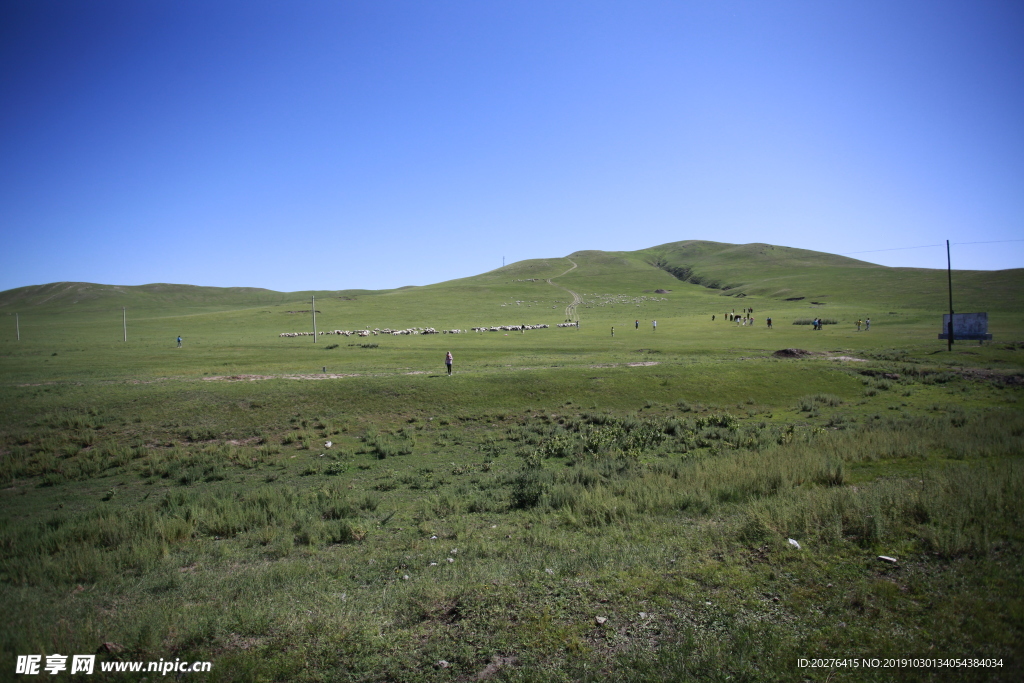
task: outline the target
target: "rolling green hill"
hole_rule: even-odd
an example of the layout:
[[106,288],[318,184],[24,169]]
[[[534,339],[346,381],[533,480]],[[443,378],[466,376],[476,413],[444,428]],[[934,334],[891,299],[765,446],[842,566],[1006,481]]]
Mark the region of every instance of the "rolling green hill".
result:
[[[546,302],[559,298],[557,291],[548,289],[546,279],[558,277],[558,284],[583,294],[635,294],[660,288],[672,290],[674,297],[705,302],[713,308],[727,308],[727,303],[712,304],[709,296],[741,298],[756,297],[770,302],[815,300],[825,304],[868,304],[890,308],[914,308],[940,311],[948,308],[946,274],[943,269],[891,268],[831,254],[758,243],[742,245],[686,240],[630,252],[578,251],[564,258],[535,259],[518,262],[478,275],[420,287],[405,287],[393,290],[333,290],[282,292],[250,287],[222,288],[160,283],[135,286],[66,282],[24,287],[0,292],[0,313],[35,311],[62,312],[112,310],[123,306],[139,310],[159,310],[165,313],[236,309],[306,302],[312,294],[327,303],[343,302],[357,315],[363,307],[352,302],[373,298],[372,308],[394,308],[396,316],[414,326],[420,318],[461,322],[460,309],[469,316],[489,312],[492,306],[474,304],[466,298],[494,297],[501,302],[539,296]],[[1024,309],[1024,268],[998,271],[953,270],[955,309],[1013,313]]]
[[[683,280],[717,290],[728,296],[757,296],[772,299],[825,299],[832,301],[884,304],[891,307],[943,309],[948,307],[946,271],[940,269],[890,268],[836,255],[765,244],[736,245],[697,241],[682,241],[634,252],[653,266],[661,268]],[[999,271],[953,271],[954,307],[959,310],[1020,311],[1024,268]]]

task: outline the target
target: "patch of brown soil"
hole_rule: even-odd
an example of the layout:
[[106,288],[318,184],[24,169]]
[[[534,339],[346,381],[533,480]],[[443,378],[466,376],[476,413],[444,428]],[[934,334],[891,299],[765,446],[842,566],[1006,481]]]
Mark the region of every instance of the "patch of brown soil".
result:
[[269,379],[273,379],[273,376],[251,375],[233,375],[231,376],[205,376],[201,379],[205,381],[252,381]]
[[818,353],[796,348],[789,348],[785,349],[779,350],[771,354],[775,357],[780,358],[801,358],[818,355],[822,355]]
[[964,378],[991,382],[1002,385],[1011,386],[1020,386],[1024,385],[1024,375],[1018,374],[1006,374],[990,370],[980,369],[963,369],[959,372]]
[[494,656],[489,664],[481,671],[477,674],[473,680],[478,681],[488,680],[494,677],[502,667],[509,666],[513,666],[518,663],[518,659],[513,656],[508,657]]
[[209,376],[201,378],[205,381],[252,381],[276,379],[315,380],[334,379],[360,376],[357,374],[319,374],[285,375],[278,376],[256,375]]

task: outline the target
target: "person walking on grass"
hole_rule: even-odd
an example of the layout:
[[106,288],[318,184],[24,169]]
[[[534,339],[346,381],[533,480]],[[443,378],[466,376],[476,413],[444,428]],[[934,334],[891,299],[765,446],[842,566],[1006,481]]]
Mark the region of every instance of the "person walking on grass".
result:
[[859,319],[858,319],[855,324],[856,324],[857,331],[860,331],[861,329],[862,321]]
[[448,351],[445,358],[445,364],[448,376],[452,376],[453,361],[453,357],[452,352]]
[[657,321],[653,319],[652,324],[652,331],[655,332],[656,332],[657,325]]
[[177,348],[181,348],[182,346],[182,337],[179,335],[177,338]]
[[772,329],[772,321],[771,317],[768,317],[766,320],[767,327],[768,329]]
[[639,319],[635,320],[635,329],[638,330],[639,326]]
[[614,326],[612,326],[611,329],[611,336],[614,337]]
[[870,318],[866,318],[865,322],[866,328],[865,326],[865,331],[869,331],[871,323]]

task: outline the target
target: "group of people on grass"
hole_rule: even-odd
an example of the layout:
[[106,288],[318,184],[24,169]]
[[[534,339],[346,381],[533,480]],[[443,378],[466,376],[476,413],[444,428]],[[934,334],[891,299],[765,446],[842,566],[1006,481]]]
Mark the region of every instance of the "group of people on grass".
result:
[[[725,314],[726,320],[730,322],[736,322],[738,326],[754,326],[753,308],[743,308],[740,314],[736,313],[735,309]],[[771,329],[771,319],[767,318],[767,326]],[[715,321],[715,315],[712,316],[712,321]]]

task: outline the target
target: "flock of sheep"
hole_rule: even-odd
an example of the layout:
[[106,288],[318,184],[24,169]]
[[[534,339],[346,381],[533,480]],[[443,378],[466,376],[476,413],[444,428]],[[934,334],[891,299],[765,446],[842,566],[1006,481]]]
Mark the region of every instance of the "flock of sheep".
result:
[[527,325],[513,325],[484,327],[477,327],[471,328],[474,332],[495,331],[519,331],[550,328],[550,326],[546,324],[536,325]]
[[[430,334],[460,334],[466,330],[455,329],[438,331],[434,328],[409,328],[398,330],[376,328],[372,330],[367,329],[354,331],[344,330],[335,330],[319,331],[316,335],[339,335],[349,337],[353,336],[364,337],[382,335],[392,335],[396,336],[403,335]],[[474,332],[497,331],[520,331],[549,328],[547,324],[540,325],[513,325],[471,328]],[[286,332],[280,334],[279,337],[290,337],[313,336],[314,332]]]
[[[315,334],[320,335],[339,335],[349,337],[353,336],[364,337],[382,335],[396,335],[435,334],[453,334],[463,332],[460,330],[443,330],[439,331],[433,328],[410,328],[399,330],[393,330],[389,328],[376,328],[372,330],[367,329],[354,331],[344,330],[330,330],[320,331]],[[279,337],[288,337],[313,336],[314,332],[287,332],[279,334]]]
[[623,305],[632,304],[638,307],[645,301],[657,302],[662,301],[667,301],[667,297],[650,297],[646,296],[632,297],[628,295],[599,295],[595,293],[592,299],[587,300],[584,305],[587,309],[596,306],[617,305],[615,304]]

